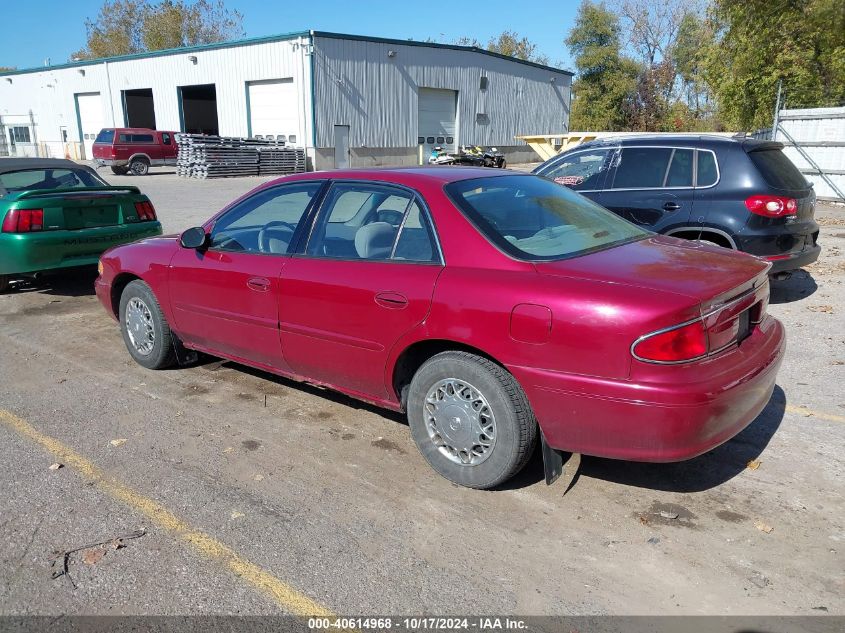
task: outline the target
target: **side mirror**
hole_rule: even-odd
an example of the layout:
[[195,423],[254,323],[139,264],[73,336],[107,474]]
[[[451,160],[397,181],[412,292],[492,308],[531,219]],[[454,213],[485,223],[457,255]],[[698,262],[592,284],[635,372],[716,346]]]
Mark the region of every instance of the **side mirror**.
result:
[[208,237],[203,227],[194,227],[186,230],[180,235],[180,243],[183,248],[194,249],[201,249],[207,245]]

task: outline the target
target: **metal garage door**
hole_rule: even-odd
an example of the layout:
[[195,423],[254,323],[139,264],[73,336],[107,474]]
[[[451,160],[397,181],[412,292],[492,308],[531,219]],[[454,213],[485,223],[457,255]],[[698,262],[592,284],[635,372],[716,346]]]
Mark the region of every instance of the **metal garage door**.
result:
[[90,160],[93,158],[92,146],[96,137],[105,124],[103,114],[102,101],[99,93],[80,93],[75,95],[78,120],[80,128],[81,139],[84,147],[85,159]]
[[271,135],[275,137],[282,136],[292,144],[302,144],[303,140],[299,127],[298,104],[297,93],[292,79],[272,80],[247,82],[250,135],[254,136],[258,135],[265,136]]
[[456,115],[457,91],[431,88],[418,88],[418,105],[419,137],[423,139],[424,151],[424,160],[430,155],[433,147],[439,145],[450,151],[454,151],[456,147]]

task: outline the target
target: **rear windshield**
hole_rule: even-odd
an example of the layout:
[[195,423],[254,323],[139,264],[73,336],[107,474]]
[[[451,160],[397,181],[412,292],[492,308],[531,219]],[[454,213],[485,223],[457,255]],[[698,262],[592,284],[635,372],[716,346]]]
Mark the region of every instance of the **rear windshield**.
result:
[[532,261],[568,258],[646,237],[650,234],[564,186],[538,176],[504,176],[458,181],[445,186],[445,191],[472,223],[492,242],[502,250],[517,258]]
[[752,161],[767,183],[771,186],[778,189],[805,189],[809,187],[806,179],[784,153],[779,149],[750,151],[748,154]]
[[100,131],[95,140],[95,143],[105,144],[109,145],[113,143],[115,133],[115,129],[104,129]]
[[107,186],[107,184],[88,170],[59,168],[61,169],[36,169],[16,171],[0,174],[0,189],[10,192],[33,190],[69,188],[78,188]]

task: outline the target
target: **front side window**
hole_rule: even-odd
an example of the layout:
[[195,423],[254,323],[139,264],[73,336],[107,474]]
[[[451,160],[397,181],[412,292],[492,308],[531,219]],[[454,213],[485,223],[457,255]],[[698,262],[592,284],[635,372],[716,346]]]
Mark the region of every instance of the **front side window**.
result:
[[0,189],[10,192],[33,190],[39,190],[73,188],[96,187],[106,186],[108,184],[94,174],[82,169],[61,169],[36,169],[24,170],[0,174]]
[[670,148],[646,147],[624,147],[620,153],[613,182],[612,189],[627,189],[662,188],[674,150]]
[[555,163],[548,169],[540,172],[541,175],[578,191],[591,190],[596,190],[601,188],[610,163],[610,159],[613,149],[598,149],[576,152],[565,155],[562,159]]
[[319,182],[298,183],[264,190],[249,198],[231,209],[214,223],[210,239],[211,248],[217,250],[281,255],[290,252],[296,231],[303,219],[314,197],[323,185]]
[[336,183],[326,196],[321,213],[306,252],[313,256],[342,259],[379,261],[394,260],[425,262],[433,261],[435,252],[431,229],[412,192],[377,183]]
[[503,251],[516,258],[531,261],[562,259],[588,253],[644,238],[650,234],[563,186],[537,176],[501,176],[458,181],[445,186],[445,191],[458,207],[486,238]]

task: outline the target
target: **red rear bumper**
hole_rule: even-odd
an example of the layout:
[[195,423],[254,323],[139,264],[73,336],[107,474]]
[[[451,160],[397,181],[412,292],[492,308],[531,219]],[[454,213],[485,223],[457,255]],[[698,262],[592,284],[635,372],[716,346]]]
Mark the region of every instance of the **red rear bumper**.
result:
[[735,436],[760,414],[770,399],[785,349],[785,335],[782,323],[768,316],[737,348],[706,361],[675,366],[641,366],[648,378],[627,381],[603,379],[521,367],[509,368],[524,387],[547,442],[556,449],[604,457],[636,461],[661,462],[683,461],[705,453]]

